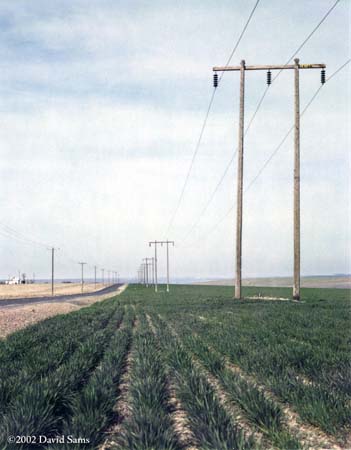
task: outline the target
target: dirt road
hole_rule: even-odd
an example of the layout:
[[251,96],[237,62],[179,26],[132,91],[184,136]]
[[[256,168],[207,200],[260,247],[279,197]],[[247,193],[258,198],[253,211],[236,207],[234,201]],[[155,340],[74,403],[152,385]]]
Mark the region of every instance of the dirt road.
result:
[[32,299],[25,298],[25,303],[19,299],[11,299],[17,303],[1,306],[4,302],[0,302],[0,338],[4,338],[9,334],[40,321],[58,314],[65,314],[90,305],[93,303],[121,294],[127,287],[127,285],[114,285],[108,289],[104,289],[97,292],[86,295],[77,295],[65,296],[67,299],[59,301],[57,298],[50,298],[50,301],[40,298]]

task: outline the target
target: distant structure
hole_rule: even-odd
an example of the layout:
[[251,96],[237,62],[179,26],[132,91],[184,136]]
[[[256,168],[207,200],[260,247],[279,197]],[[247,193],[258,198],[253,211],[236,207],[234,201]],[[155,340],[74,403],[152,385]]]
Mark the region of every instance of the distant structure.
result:
[[13,285],[26,284],[30,284],[34,283],[34,280],[31,280],[27,279],[26,275],[24,272],[21,277],[21,278],[18,276],[9,277],[8,280],[5,280],[5,284],[8,285]]
[[13,277],[11,277],[7,280],[5,280],[5,284],[8,285],[16,285],[21,284],[21,282],[20,278],[19,278],[15,276]]

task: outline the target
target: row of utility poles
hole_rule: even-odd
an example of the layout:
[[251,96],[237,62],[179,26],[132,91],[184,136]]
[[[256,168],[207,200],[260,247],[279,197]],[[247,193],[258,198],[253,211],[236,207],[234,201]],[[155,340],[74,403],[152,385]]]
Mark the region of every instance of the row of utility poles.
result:
[[[162,248],[164,244],[166,248],[167,281],[167,285],[166,289],[169,293],[170,278],[169,261],[169,245],[174,246],[174,241],[169,241],[168,239],[164,241],[157,241],[157,240],[149,242],[149,247],[154,246],[154,257],[149,257],[143,258],[142,263],[137,272],[137,277],[138,283],[143,284],[147,287],[151,284],[154,286],[155,292],[158,292],[158,266],[157,249],[160,244]],[[151,277],[149,276],[151,267]]]
[[[119,284],[119,272],[111,270],[107,270],[107,276],[105,281],[105,270],[103,267],[101,270],[101,277],[100,282],[103,285]],[[52,247],[51,249],[51,293],[54,297],[54,289],[55,281],[54,283],[55,261],[55,251],[60,249]],[[81,265],[81,291],[83,294],[84,288],[84,266],[88,263],[84,262],[78,262],[79,265]],[[96,290],[98,281],[97,276],[97,270],[98,268],[95,264],[94,269],[94,285]]]
[[242,295],[241,289],[242,279],[242,228],[243,206],[243,166],[244,144],[244,108],[245,86],[245,75],[246,71],[260,70],[267,70],[267,84],[271,85],[271,70],[277,70],[280,72],[284,70],[294,70],[294,115],[295,119],[294,134],[294,162],[293,179],[294,183],[293,192],[293,208],[294,212],[293,217],[294,263],[293,299],[300,300],[300,108],[299,75],[300,69],[322,69],[321,76],[321,83],[325,84],[325,64],[300,64],[299,59],[295,58],[294,64],[276,65],[253,65],[247,66],[242,59],[240,66],[235,66],[213,67],[214,75],[214,87],[218,87],[218,77],[217,72],[236,71],[240,71],[240,95],[239,118],[238,149],[237,182],[237,204],[236,227],[236,276],[234,297],[239,300]]
[[[247,71],[263,70],[267,71],[267,84],[270,85],[272,81],[271,71],[294,70],[294,116],[295,120],[294,131],[294,159],[293,182],[293,217],[294,265],[293,298],[299,301],[300,297],[300,176],[300,98],[299,85],[300,69],[322,69],[321,82],[325,83],[325,64],[300,64],[299,59],[295,58],[294,64],[276,65],[247,65],[243,59],[239,66],[213,67],[214,75],[214,88],[218,86],[218,72],[236,71],[240,72],[240,94],[239,117],[238,148],[237,185],[236,243],[235,248],[236,272],[234,297],[239,300],[242,296],[242,240],[243,216],[244,142],[244,114],[245,92],[245,75]],[[147,287],[153,283],[156,293],[158,289],[157,258],[157,245],[166,246],[167,262],[167,292],[169,292],[169,245],[174,245],[174,241],[149,241],[149,247],[154,246],[154,257],[145,257],[138,271],[138,281]],[[54,293],[54,256],[55,248],[52,248],[52,296]],[[81,266],[81,275],[82,293],[84,284],[84,268],[85,262],[78,262]],[[111,271],[113,276],[113,283],[118,277],[117,272],[108,270],[108,279],[110,283]],[[104,285],[104,269],[102,269],[102,281]],[[95,267],[95,285],[96,283],[96,265]],[[151,280],[149,275],[151,267]]]

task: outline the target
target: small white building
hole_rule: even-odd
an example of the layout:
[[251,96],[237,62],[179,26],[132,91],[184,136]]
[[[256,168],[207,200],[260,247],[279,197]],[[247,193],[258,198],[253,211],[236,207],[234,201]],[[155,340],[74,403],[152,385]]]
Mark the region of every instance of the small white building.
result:
[[7,280],[5,282],[6,285],[16,285],[21,284],[21,282],[20,278],[13,276],[15,277],[11,277]]

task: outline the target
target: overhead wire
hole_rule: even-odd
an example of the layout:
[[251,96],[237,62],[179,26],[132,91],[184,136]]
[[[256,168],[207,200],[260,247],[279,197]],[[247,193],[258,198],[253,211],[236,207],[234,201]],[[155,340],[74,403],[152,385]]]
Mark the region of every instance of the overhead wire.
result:
[[[174,210],[167,228],[166,235],[168,235],[176,217],[183,199],[193,166],[201,144],[203,136],[207,123],[208,119],[214,100],[216,92],[215,87],[212,92],[208,106],[206,112],[204,120],[201,127],[200,132],[192,157],[181,191],[181,193]],[[242,39],[258,5],[261,0],[257,0],[253,8],[235,45],[227,61],[226,66],[228,66],[236,51]],[[220,77],[220,81],[223,76],[223,72]]]
[[[197,226],[209,207],[225,178],[235,158],[237,153],[237,148],[226,166],[224,171],[211,194],[207,202],[201,211],[197,218],[193,223],[187,233],[182,236],[181,241],[185,241],[190,236],[193,231]],[[302,42],[294,52],[289,58],[284,65],[285,68],[289,63],[298,53],[306,44],[313,35],[323,23],[331,13],[340,1],[341,0],[336,0],[313,29]],[[253,114],[250,119],[248,124],[244,132],[244,136],[246,136],[260,109],[268,92],[270,86],[266,86],[265,90],[260,98]],[[272,79],[272,83],[276,80],[284,69],[280,69],[277,73]],[[223,77],[224,72],[222,72]],[[226,66],[228,66],[228,62]]]
[[1,222],[0,223],[0,229],[3,235],[6,235],[6,237],[9,237],[15,240],[21,241],[22,243],[26,243],[30,245],[38,246],[43,247],[48,249],[49,245],[34,239],[30,238],[29,238],[23,233],[18,231],[11,227]]
[[[244,192],[245,193],[249,190],[256,181],[280,149],[294,128],[294,125],[292,125],[284,136],[283,138],[265,162],[256,175],[245,189]],[[306,105],[299,116],[302,117],[309,108],[320,92],[321,92],[322,88],[344,68],[351,62],[351,59],[349,59],[344,63],[326,79],[325,84],[322,84],[316,91]],[[234,210],[235,206],[234,204],[209,230],[203,236],[199,238],[197,242],[201,242],[210,236],[221,224],[230,214]]]

